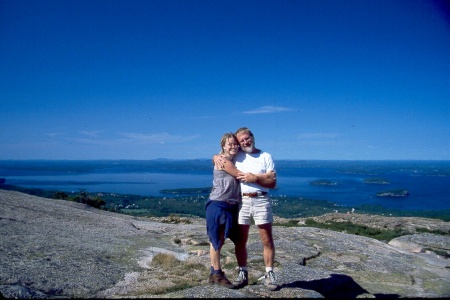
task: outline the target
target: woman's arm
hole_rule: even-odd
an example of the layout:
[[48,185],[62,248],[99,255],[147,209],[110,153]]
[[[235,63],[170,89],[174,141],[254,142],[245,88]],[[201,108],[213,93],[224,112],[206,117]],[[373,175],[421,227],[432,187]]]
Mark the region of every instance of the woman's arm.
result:
[[233,163],[222,156],[217,154],[213,156],[213,161],[217,169],[224,170],[229,174],[234,177],[244,182],[253,182],[267,188],[275,188],[276,184],[276,171],[271,170],[266,173],[258,174],[249,173],[251,172],[244,173],[240,171],[235,167]]
[[235,166],[232,162],[226,159],[225,159],[222,164],[223,165],[217,165],[216,163],[216,168],[220,170],[224,170],[225,171],[232,176],[236,178],[238,178],[239,174],[242,174]]
[[270,188],[274,188],[276,185],[276,172],[272,170],[262,174],[254,174],[249,172],[245,173],[238,170],[230,160],[226,160],[223,165],[222,171],[223,169],[229,174],[234,177],[244,182],[251,182],[259,184],[263,187]]

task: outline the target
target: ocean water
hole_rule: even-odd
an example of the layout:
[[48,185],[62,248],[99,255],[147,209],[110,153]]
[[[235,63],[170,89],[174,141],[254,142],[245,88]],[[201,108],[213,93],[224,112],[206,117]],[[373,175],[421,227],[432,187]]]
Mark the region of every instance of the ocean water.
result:
[[[450,161],[321,161],[281,160],[275,162],[277,174],[277,188],[271,191],[272,195],[279,196],[300,197],[334,202],[339,205],[354,206],[365,204],[380,205],[389,209],[414,210],[439,210],[450,209]],[[42,160],[18,161],[6,160],[0,161],[0,178],[5,178],[7,184],[30,188],[75,192],[79,191],[145,195],[149,196],[168,197],[161,190],[167,189],[211,187],[212,181],[212,165],[210,159],[188,160],[170,160],[160,159],[143,161],[127,160],[71,161],[46,161]],[[408,197],[377,197],[376,192],[403,189],[409,192]],[[364,179],[383,178],[390,184],[366,184]],[[334,185],[318,186],[310,183],[317,180],[327,180]]]

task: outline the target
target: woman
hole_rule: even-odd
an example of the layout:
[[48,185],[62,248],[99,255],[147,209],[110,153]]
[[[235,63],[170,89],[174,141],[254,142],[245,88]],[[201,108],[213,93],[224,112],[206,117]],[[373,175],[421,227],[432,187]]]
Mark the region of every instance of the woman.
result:
[[240,185],[239,180],[235,178],[238,176],[239,172],[234,166],[232,159],[237,154],[239,145],[235,136],[233,133],[227,133],[222,136],[221,143],[221,150],[220,154],[227,159],[221,170],[215,166],[213,172],[213,187],[206,205],[206,225],[210,243],[210,250],[211,272],[209,278],[209,284],[218,284],[230,288],[235,288],[233,284],[229,281],[221,269],[220,262],[220,251],[227,237],[234,241],[238,230],[237,219],[239,211],[239,203],[241,202]]

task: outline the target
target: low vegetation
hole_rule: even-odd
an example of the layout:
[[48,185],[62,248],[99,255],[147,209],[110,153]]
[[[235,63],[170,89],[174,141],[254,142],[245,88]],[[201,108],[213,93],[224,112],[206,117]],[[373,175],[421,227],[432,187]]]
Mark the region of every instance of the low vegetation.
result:
[[[189,260],[185,261],[177,259],[176,257],[170,254],[162,253],[158,253],[153,258],[150,267],[158,271],[163,271],[158,273],[158,280],[164,282],[164,284],[157,284],[147,289],[146,293],[154,295],[160,295],[200,285],[209,276],[209,270],[202,264],[190,261]],[[142,281],[152,280],[155,273],[151,272],[139,278]]]
[[[346,222],[335,222],[331,221],[324,223],[315,221],[315,220],[309,218],[306,219],[304,224],[300,224],[299,220],[291,219],[286,222],[279,223],[274,223],[274,226],[295,227],[312,227],[331,230],[345,233],[358,235],[367,237],[375,239],[382,241],[389,241],[400,236],[412,234],[411,232],[401,229],[380,229],[357,224],[348,221]],[[450,236],[450,232],[439,230],[431,230],[424,228],[415,228],[416,232],[421,233],[430,233],[439,235]]]
[[349,222],[329,222],[323,223],[317,222],[311,219],[306,219],[305,225],[298,225],[303,226],[313,227],[331,230],[367,237],[375,239],[382,241],[389,241],[397,237],[398,237],[412,233],[400,229],[393,230],[372,228],[364,225],[360,225]]
[[447,231],[437,230],[430,230],[426,228],[415,228],[416,232],[421,233],[428,233],[435,234],[439,235],[450,236],[450,231],[445,232]]
[[189,224],[193,223],[188,219],[190,218],[181,217],[172,214],[160,221],[163,223],[178,224]]

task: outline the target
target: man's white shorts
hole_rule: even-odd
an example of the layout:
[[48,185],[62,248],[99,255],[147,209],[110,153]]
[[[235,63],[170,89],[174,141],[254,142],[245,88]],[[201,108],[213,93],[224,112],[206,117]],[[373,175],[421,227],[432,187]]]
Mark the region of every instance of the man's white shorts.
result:
[[266,194],[262,196],[252,197],[243,196],[241,206],[239,213],[238,223],[242,225],[251,225],[251,218],[253,218],[256,225],[259,225],[273,222],[273,216],[272,207],[270,199]]

